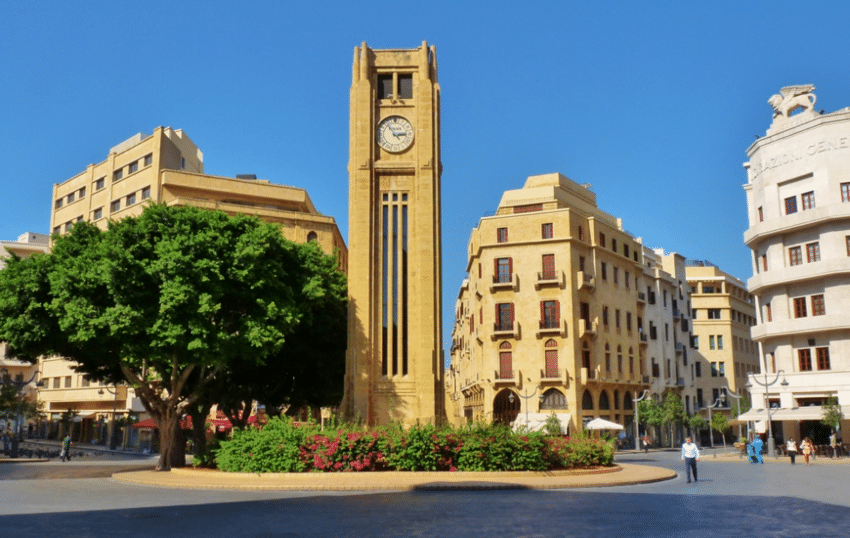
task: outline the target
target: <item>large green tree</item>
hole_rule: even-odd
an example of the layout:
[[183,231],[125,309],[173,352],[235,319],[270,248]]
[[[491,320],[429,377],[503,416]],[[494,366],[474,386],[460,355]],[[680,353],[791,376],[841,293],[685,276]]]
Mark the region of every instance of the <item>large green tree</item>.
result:
[[[285,353],[286,344],[316,303],[344,300],[344,278],[337,272],[334,259],[316,254],[316,245],[298,245],[284,239],[278,227],[249,216],[229,217],[223,213],[192,208],[151,205],[139,216],[112,222],[105,233],[89,223],[77,223],[69,234],[56,238],[51,253],[23,260],[12,258],[8,268],[0,273],[0,337],[17,357],[33,361],[40,355],[57,354],[78,363],[77,369],[105,382],[127,381],[133,387],[160,430],[160,458],[156,468],[166,470],[184,463],[181,443],[172,442],[179,437],[179,419],[188,409],[197,408],[210,385],[240,368],[275,364],[278,377],[290,378],[305,358]],[[323,338],[344,343],[345,332],[325,333]]]
[[673,432],[673,427],[675,423],[684,419],[685,415],[684,407],[680,395],[670,390],[665,396],[661,408],[661,414],[663,418],[663,423],[667,425],[669,430],[671,447],[675,444]]

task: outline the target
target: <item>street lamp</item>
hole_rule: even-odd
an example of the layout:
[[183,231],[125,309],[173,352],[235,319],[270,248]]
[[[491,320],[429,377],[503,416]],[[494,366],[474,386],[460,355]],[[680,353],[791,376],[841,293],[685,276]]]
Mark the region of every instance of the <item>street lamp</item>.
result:
[[632,400],[634,404],[634,416],[635,438],[635,450],[639,452],[639,426],[638,421],[639,415],[638,406],[639,402],[645,399],[648,394],[649,389],[645,389],[641,397]]
[[[114,395],[113,410],[111,417],[110,425],[109,430],[109,444],[110,450],[115,450],[117,444],[115,438],[115,416],[117,409],[117,385],[113,385],[113,389],[111,391],[108,387],[104,387],[107,392]],[[105,390],[101,389],[97,391],[99,395],[103,395]]]
[[[23,397],[23,389],[34,381],[38,375],[38,371],[34,372],[28,381],[23,381],[23,376],[18,379],[12,379],[9,375],[7,368],[2,368],[0,371],[3,377],[3,384],[10,385],[14,387],[16,391],[16,409],[15,430],[12,439],[10,458],[18,458],[19,454],[19,446],[21,427],[21,405]],[[38,381],[35,386],[41,386],[42,382]]]
[[[518,394],[516,395],[526,400],[526,422],[525,424],[526,428],[529,428],[529,417],[528,400],[533,397],[537,393],[538,387],[535,387],[534,392],[530,395],[528,395],[527,390],[527,384],[524,388],[525,395]],[[514,402],[514,392],[511,390],[508,399],[511,404]]]
[[[775,442],[773,436],[771,418],[771,408],[768,393],[768,387],[773,386],[778,380],[781,375],[783,379],[780,385],[783,386],[788,386],[789,384],[784,376],[784,370],[779,370],[776,374],[773,380],[768,382],[768,376],[765,368],[765,381],[763,382],[759,381],[754,375],[750,376],[750,380],[764,387],[765,391],[764,393],[765,407],[767,411],[768,437],[768,452],[769,456],[774,458],[776,457]],[[752,386],[749,382],[745,387],[750,389]]]

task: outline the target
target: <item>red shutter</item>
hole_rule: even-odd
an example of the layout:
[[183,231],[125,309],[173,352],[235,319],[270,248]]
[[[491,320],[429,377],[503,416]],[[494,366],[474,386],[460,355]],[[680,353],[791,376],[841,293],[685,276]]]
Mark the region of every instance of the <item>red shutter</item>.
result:
[[510,303],[510,324],[511,328],[513,328],[515,316],[514,318],[514,304],[512,303]]
[[560,327],[561,323],[560,322],[560,305],[558,300],[556,300],[555,303],[555,317],[557,325]]
[[512,280],[512,270],[513,272],[512,265],[512,259],[510,256],[508,259],[508,271],[509,279]]
[[544,325],[545,321],[545,301],[541,301],[540,304],[540,319],[541,327]]

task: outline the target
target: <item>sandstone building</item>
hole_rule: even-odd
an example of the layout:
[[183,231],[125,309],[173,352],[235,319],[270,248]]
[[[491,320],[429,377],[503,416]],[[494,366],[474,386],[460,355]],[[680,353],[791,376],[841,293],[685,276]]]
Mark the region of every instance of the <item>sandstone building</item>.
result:
[[505,192],[495,215],[481,218],[469,240],[467,274],[458,295],[452,339],[451,368],[446,374],[447,414],[451,422],[486,421],[511,423],[529,413],[557,414],[566,418],[572,431],[578,431],[589,419],[600,417],[625,425],[628,436],[633,434],[634,401],[647,391],[654,398],[672,390],[692,401],[684,382],[690,329],[686,304],[689,295],[682,256],[653,251],[623,229],[621,220],[600,210],[588,185],[579,185],[558,173],[529,177],[523,188]]
[[349,317],[346,386],[343,411],[348,418],[361,418],[371,426],[400,420],[407,424],[437,420],[443,415],[442,395],[443,357],[441,332],[440,126],[440,96],[435,48],[425,43],[413,50],[373,50],[365,44],[355,49],[350,100],[349,209],[349,244],[351,260],[349,275]]
[[751,250],[754,273],[747,286],[755,298],[757,323],[752,329],[752,338],[758,343],[762,372],[750,376],[754,408],[747,416],[763,431],[769,405],[772,432],[779,443],[783,438],[809,436],[818,444],[825,444],[829,431],[820,422],[823,404],[831,396],[837,397],[845,415],[840,428],[846,431],[850,424],[846,417],[850,407],[850,272],[850,107],[830,113],[816,112],[814,86],[788,86],[769,100],[775,111],[771,128],[748,148],[746,192],[749,224],[743,239]]

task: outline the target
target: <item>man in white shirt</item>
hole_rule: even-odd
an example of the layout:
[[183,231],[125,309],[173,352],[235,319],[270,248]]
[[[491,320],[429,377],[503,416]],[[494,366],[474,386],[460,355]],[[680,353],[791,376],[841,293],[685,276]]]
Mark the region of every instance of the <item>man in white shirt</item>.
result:
[[685,463],[687,478],[687,482],[691,483],[691,472],[693,472],[694,481],[698,481],[697,472],[697,462],[700,458],[698,447],[693,442],[691,437],[687,437],[685,442],[682,446],[681,458]]

